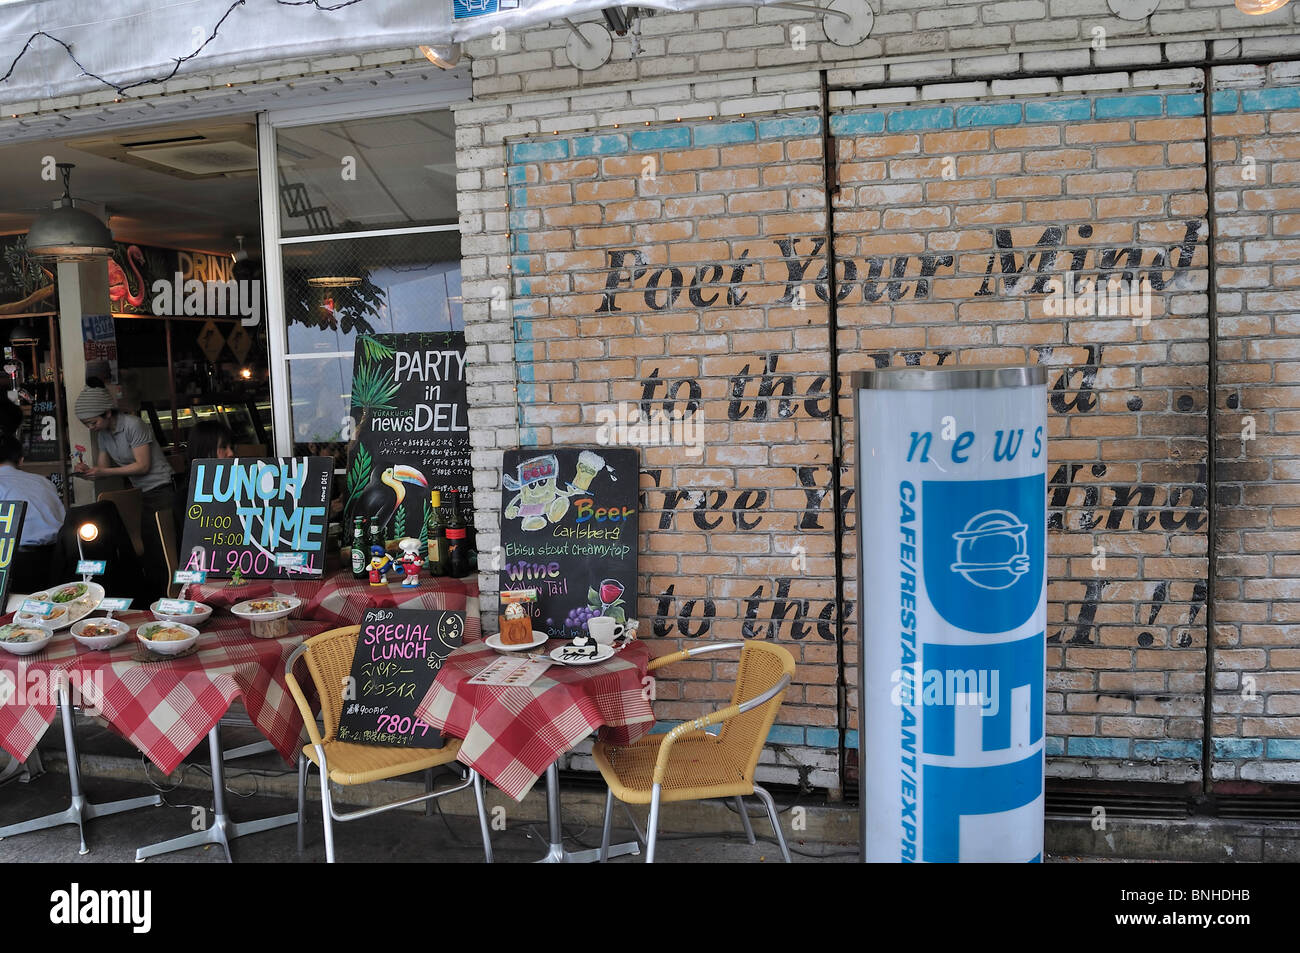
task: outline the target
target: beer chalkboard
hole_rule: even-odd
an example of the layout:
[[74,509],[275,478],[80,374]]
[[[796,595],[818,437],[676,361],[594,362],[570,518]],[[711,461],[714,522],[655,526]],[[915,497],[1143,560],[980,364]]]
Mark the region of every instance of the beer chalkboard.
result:
[[465,338],[461,332],[420,332],[416,333],[361,335],[355,347],[351,400],[355,439],[349,454],[345,500],[347,526],[357,516],[389,528],[391,538],[423,538],[431,510],[431,490],[472,492],[465,371]]
[[0,500],[0,612],[5,609],[9,589],[12,563],[20,543],[22,527],[25,515],[26,502],[17,500]]
[[422,748],[442,748],[444,741],[440,732],[416,718],[415,709],[423,701],[450,651],[461,645],[465,624],[463,611],[453,611],[370,608],[363,617],[349,678],[344,687],[343,707],[337,736],[343,742]]
[[330,457],[202,459],[193,462],[182,537],[182,569],[206,571],[212,577],[229,577],[237,571],[245,578],[319,578],[323,575],[333,461]]
[[503,564],[499,572],[500,591],[535,589],[534,628],[554,638],[570,638],[584,632],[586,619],[600,615],[609,616],[621,623],[635,616],[637,601],[637,566],[639,457],[636,448],[555,447],[506,451],[503,464],[502,531]]

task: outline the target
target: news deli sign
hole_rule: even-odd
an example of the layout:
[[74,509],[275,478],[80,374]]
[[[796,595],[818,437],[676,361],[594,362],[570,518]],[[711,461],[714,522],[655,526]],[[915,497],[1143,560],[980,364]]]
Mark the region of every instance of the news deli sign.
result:
[[906,368],[855,375],[858,450],[859,554],[864,658],[861,670],[863,783],[866,791],[866,857],[869,862],[1040,862],[1043,842],[1046,579],[1046,384],[1042,367],[987,369]]

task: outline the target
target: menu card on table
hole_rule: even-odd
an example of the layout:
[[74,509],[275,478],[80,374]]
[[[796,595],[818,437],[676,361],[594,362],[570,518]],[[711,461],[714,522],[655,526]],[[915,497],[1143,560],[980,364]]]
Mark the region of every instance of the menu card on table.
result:
[[520,687],[530,685],[554,663],[549,659],[536,660],[525,657],[511,657],[507,656],[496,659],[466,683],[476,685],[503,686],[516,686]]
[[432,685],[447,656],[462,643],[465,621],[463,611],[420,610],[369,608],[363,617],[349,677],[343,688],[343,708],[338,731],[338,740],[357,743],[422,748],[442,748],[444,741],[440,732],[415,717],[415,710]]

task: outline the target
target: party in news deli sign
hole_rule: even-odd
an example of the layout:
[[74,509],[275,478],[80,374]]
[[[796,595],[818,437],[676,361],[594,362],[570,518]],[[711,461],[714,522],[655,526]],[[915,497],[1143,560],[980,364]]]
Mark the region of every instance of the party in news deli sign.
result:
[[[206,459],[193,462],[183,530],[182,553],[188,553],[183,569],[203,571],[215,577],[225,578],[237,571],[246,578],[321,577],[324,567],[324,554],[333,466],[331,457],[305,457]],[[304,559],[292,558],[302,565],[287,565],[276,557],[287,553],[306,554]]]
[[19,546],[27,502],[18,500],[0,501],[0,612],[5,607],[9,588],[12,562]]
[[639,456],[636,448],[550,447],[505,451],[503,464],[502,529],[503,564],[499,571],[500,591],[535,589],[534,628],[554,638],[570,638],[585,631],[585,619],[597,615],[611,616],[621,623],[635,614],[637,602]]
[[429,519],[431,490],[472,492],[465,368],[465,338],[462,332],[421,332],[417,333],[362,335],[355,346],[351,401],[356,436],[349,455],[346,490],[347,525],[356,517],[389,519],[392,538],[421,537]]
[[871,862],[1041,861],[1043,839],[1046,580],[1046,386],[1026,386],[928,391],[865,388],[857,395],[862,605],[863,682],[862,757],[866,812],[866,859]]
[[441,748],[444,742],[440,732],[415,717],[415,708],[423,701],[449,653],[462,644],[466,618],[461,611],[421,610],[370,608],[364,613],[349,677],[344,686],[343,708],[338,729],[339,741],[420,748]]

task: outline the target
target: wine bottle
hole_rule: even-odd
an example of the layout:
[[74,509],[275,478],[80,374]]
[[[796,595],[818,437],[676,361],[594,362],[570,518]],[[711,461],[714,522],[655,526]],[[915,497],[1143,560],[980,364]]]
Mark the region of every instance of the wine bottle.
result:
[[428,563],[430,575],[436,577],[445,576],[449,568],[449,558],[446,525],[442,516],[440,491],[432,490],[430,502],[430,514],[427,526],[428,548]]
[[459,493],[454,490],[448,492],[450,500],[446,535],[449,553],[449,575],[457,579],[469,575],[467,535],[465,524],[459,508]]

